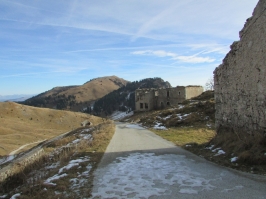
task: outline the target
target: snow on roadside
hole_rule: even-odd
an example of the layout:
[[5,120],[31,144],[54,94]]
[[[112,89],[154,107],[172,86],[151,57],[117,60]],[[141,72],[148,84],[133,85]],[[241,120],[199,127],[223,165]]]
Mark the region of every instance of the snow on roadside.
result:
[[60,175],[59,174],[53,175],[55,176],[50,177],[44,181],[44,184],[56,186],[56,184],[52,182],[54,181],[67,176],[67,175],[68,174],[64,173]]
[[213,156],[217,156],[225,154],[226,153],[222,150],[218,150],[218,152]]
[[84,162],[86,162],[90,160],[90,158],[86,156],[82,158],[84,158],[85,159],[79,158],[81,159],[72,160],[68,163],[69,164],[59,169],[59,173],[58,171],[59,174],[66,170],[68,170],[72,168],[72,167],[79,166],[79,163]]
[[[74,167],[78,167],[80,163],[84,162],[88,162],[90,159],[90,157],[88,156],[84,156],[86,157],[82,157],[74,160],[69,161],[69,163],[65,166],[59,169],[58,174],[54,175],[55,176],[50,177],[44,181],[44,185],[45,184],[56,186],[56,185],[57,184],[52,182],[54,181],[67,176],[67,174],[62,172],[65,172],[70,169]],[[91,169],[91,165],[89,164],[86,168],[90,170]],[[85,174],[87,174],[86,172],[84,175],[86,176]],[[87,171],[88,170],[84,171],[87,172]]]
[[119,120],[129,116],[131,116],[135,113],[132,111],[128,113],[126,112],[116,111],[111,115],[111,119],[114,120]]
[[236,162],[238,158],[239,157],[233,157],[232,159],[231,157],[231,162]]
[[16,194],[15,194],[9,199],[16,199],[22,194],[18,193]]
[[191,113],[187,114],[182,114],[184,115],[180,114],[176,114],[179,119],[182,120],[187,119],[185,118],[191,114]]
[[163,125],[162,123],[156,122],[156,123],[153,128],[157,130],[166,130],[168,129],[164,126]]

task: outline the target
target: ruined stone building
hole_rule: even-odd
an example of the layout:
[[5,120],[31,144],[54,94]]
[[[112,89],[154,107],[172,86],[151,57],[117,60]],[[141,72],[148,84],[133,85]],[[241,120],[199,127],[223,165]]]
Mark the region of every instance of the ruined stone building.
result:
[[178,86],[173,88],[147,89],[137,89],[135,92],[135,110],[138,111],[147,111],[151,110],[164,108],[164,107],[177,105],[187,99],[198,96],[199,95],[203,92],[203,87],[201,86]]
[[240,32],[240,41],[235,42],[231,45],[231,49],[224,59],[222,64],[214,70],[214,75],[216,108],[216,126],[217,132],[229,131],[241,134],[246,133],[251,134],[266,133],[266,0],[260,0],[253,12],[253,16],[247,20],[244,27]]

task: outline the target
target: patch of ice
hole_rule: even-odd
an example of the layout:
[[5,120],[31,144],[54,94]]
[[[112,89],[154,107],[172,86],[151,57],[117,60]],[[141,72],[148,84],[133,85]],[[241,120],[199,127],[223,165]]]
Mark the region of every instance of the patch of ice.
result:
[[211,147],[205,147],[205,149],[213,150],[211,149],[215,146],[213,145],[209,146]]
[[14,195],[9,199],[15,199],[21,195],[22,194],[18,193]]
[[119,120],[129,116],[131,116],[135,113],[132,111],[128,113],[126,112],[116,111],[111,115],[111,119],[114,120]]
[[68,175],[65,173],[60,175],[57,174],[51,177],[44,181],[44,185],[45,184],[56,186],[56,184],[55,183],[51,183],[54,181],[64,177]]
[[74,144],[81,142],[80,141],[80,139],[77,139],[71,142]]
[[177,114],[177,116],[180,120],[187,119],[185,118],[191,114],[191,113],[187,114],[182,114],[184,115],[180,114]]
[[91,139],[92,135],[90,134],[86,135],[81,135],[83,139]]
[[0,165],[13,160],[16,156],[17,155],[9,155],[4,158],[0,159]]
[[244,188],[242,185],[238,185],[238,186],[233,187],[235,188],[229,189],[225,189],[220,192],[226,192],[226,193],[230,191],[238,190]]
[[190,168],[185,161],[185,156],[170,154],[160,155],[156,155],[153,153],[133,153],[126,157],[120,157],[106,167],[97,171],[105,176],[98,179],[97,184],[94,185],[95,188],[92,194],[92,198],[96,197],[105,198],[128,198],[129,196],[132,198],[148,198],[152,196],[158,196],[162,198],[168,198],[165,196],[171,194],[170,186],[174,185],[180,193],[189,194],[196,194],[201,191],[213,190],[215,187],[210,183],[211,179],[205,179],[202,174],[195,171]]
[[178,109],[181,109],[185,107],[184,105],[180,105],[179,104]]
[[191,189],[180,189],[180,191],[179,192],[183,194],[198,194],[198,191]]
[[239,157],[233,157],[232,159],[231,157],[231,162],[236,162],[238,158]]
[[91,128],[87,128],[89,129],[84,129],[80,132],[82,133],[86,133],[91,131]]
[[167,130],[167,128],[166,127],[162,125],[162,123],[157,122],[154,126],[153,128],[159,130]]
[[207,123],[206,126],[210,128],[212,127],[212,125]]
[[130,128],[142,130],[146,129],[136,124],[129,124],[125,126],[127,127],[125,128]]
[[89,158],[88,157],[84,157],[84,159],[80,159],[72,160],[68,163],[69,164],[61,168],[60,169],[58,173],[60,174],[61,173],[65,170],[68,170],[72,168],[72,167],[79,166],[79,163],[87,161],[89,161]]
[[164,118],[162,119],[165,120],[166,120],[172,117],[172,115],[169,115]]
[[216,156],[217,156],[225,154],[226,153],[222,150],[218,150],[217,154],[213,155]]
[[46,170],[57,168],[60,164],[60,162],[55,162],[57,163],[54,163],[50,165],[45,167]]
[[217,149],[213,149],[212,152],[215,152],[221,149],[222,148],[215,148]]
[[86,167],[86,171],[82,172],[82,174],[80,174],[79,173],[78,178],[74,178],[70,179],[71,185],[72,183],[71,188],[74,192],[79,193],[80,189],[80,187],[85,187],[88,182],[89,173],[91,170],[92,167],[89,163]]

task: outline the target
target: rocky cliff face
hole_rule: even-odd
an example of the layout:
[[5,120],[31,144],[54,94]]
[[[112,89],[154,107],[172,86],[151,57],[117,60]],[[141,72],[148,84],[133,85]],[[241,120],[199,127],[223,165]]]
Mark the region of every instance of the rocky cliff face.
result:
[[231,45],[231,49],[224,59],[222,64],[214,71],[215,90],[216,110],[216,127],[218,133],[223,131],[223,130],[241,133],[256,134],[260,133],[265,134],[266,132],[266,0],[260,0],[254,10],[252,18],[247,19],[244,27],[240,32],[240,41],[235,42]]

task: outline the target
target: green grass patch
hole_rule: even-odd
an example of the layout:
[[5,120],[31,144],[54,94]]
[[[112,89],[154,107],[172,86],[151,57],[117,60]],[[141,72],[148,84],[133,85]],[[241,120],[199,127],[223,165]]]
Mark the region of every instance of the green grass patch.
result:
[[171,128],[167,130],[161,130],[149,129],[152,131],[163,138],[176,144],[177,145],[182,147],[188,144],[194,143],[199,144],[203,144],[209,142],[216,134],[214,130],[206,128],[192,127],[180,127],[178,128]]

